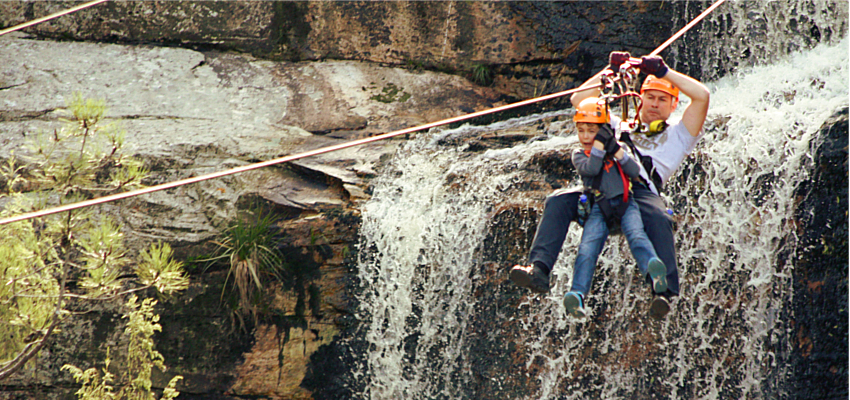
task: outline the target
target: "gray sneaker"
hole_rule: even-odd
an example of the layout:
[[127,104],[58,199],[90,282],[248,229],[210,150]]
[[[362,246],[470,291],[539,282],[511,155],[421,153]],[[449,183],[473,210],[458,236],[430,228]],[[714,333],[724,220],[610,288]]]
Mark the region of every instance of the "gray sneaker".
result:
[[660,259],[656,258],[652,258],[648,263],[647,272],[653,284],[653,291],[657,294],[663,293],[667,290],[666,267]]
[[523,266],[521,265],[515,265],[510,271],[509,278],[517,285],[524,288],[527,288],[536,293],[549,293],[549,275],[536,265]]
[[566,294],[563,301],[566,311],[571,315],[576,318],[584,318],[587,314],[585,309],[583,305],[583,295],[580,293],[571,291]]

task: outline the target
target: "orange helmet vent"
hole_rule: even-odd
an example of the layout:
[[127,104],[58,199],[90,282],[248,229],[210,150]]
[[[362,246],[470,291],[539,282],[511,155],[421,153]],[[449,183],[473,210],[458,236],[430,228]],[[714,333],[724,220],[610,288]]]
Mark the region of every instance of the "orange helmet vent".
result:
[[607,109],[604,103],[600,103],[598,98],[594,97],[589,97],[591,98],[584,99],[579,105],[574,116],[574,122],[597,123],[597,124],[608,123],[609,119]]

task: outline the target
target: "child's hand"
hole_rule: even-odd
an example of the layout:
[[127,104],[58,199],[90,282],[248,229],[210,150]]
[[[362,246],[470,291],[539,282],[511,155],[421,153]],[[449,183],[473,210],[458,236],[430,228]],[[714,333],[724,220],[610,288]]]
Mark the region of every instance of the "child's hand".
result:
[[615,141],[613,132],[608,124],[601,124],[599,129],[594,139],[602,143],[603,147],[607,147],[610,141]]
[[601,142],[598,140],[594,140],[593,145],[593,147],[600,150],[605,151],[605,144]]
[[610,155],[610,156],[622,159],[622,154],[620,157],[616,157],[617,153],[622,149],[616,140],[612,138],[605,146],[604,150],[606,151],[606,155]]

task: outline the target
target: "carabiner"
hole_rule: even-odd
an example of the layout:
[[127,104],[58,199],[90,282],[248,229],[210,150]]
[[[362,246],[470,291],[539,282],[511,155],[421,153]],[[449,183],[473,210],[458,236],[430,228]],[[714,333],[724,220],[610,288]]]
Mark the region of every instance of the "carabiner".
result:
[[637,84],[637,79],[639,75],[639,71],[635,68],[633,66],[629,66],[629,67],[622,71],[621,74],[624,85],[627,87],[629,92],[636,92]]
[[600,79],[602,87],[600,89],[600,97],[605,97],[612,96],[614,92],[615,83],[617,79],[616,75],[612,72],[601,74]]

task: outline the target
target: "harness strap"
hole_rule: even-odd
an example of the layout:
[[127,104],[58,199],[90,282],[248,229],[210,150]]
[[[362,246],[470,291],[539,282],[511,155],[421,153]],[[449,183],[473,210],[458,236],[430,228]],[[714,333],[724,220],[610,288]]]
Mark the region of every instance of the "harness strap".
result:
[[615,165],[616,165],[622,180],[623,184],[623,201],[628,203],[630,188],[630,180],[625,175],[619,162],[614,161]]
[[[606,222],[609,228],[615,226],[621,219],[625,213],[628,205],[629,195],[631,185],[630,181],[623,171],[619,163],[614,160],[610,160],[615,164],[623,182],[623,195],[619,195],[611,199],[607,199],[601,196],[600,186],[601,188],[602,173],[597,174],[594,178],[591,184],[591,188],[595,195],[589,197],[594,199],[596,204],[598,204],[602,212]],[[619,200],[617,206],[612,206],[612,201]],[[600,198],[596,199],[598,193]]]
[[633,152],[639,159],[647,173],[659,192],[663,191],[663,181],[659,173],[656,168],[651,156],[643,155],[634,144],[630,136],[628,131],[623,130],[620,134],[620,138],[622,142],[626,143]]
[[[631,187],[631,183],[629,179],[625,174],[622,169],[621,165],[616,160],[611,160],[616,166],[623,183],[624,201],[627,202],[628,200],[628,195]],[[591,188],[597,191],[601,192],[600,187],[601,187],[602,173],[598,173],[594,178],[591,184]]]

